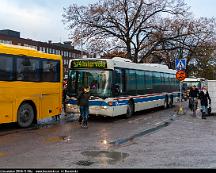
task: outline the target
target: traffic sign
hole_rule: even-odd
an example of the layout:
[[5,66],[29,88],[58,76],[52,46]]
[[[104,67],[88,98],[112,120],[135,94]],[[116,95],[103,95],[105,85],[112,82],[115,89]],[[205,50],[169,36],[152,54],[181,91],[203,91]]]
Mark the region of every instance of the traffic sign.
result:
[[176,59],[175,63],[176,67],[176,69],[177,71],[181,70],[185,70],[186,68],[186,59]]
[[176,79],[180,81],[184,80],[186,77],[186,72],[183,70],[179,70],[181,71],[177,71],[176,74]]

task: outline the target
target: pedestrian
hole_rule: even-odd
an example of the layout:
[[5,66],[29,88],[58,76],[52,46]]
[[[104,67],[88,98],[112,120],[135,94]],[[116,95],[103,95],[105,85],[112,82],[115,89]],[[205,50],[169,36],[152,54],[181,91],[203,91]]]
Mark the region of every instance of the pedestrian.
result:
[[82,122],[81,127],[84,128],[88,128],[88,124],[89,110],[89,104],[90,92],[89,94],[90,88],[88,87],[84,87],[79,95],[77,99],[77,104],[79,105],[80,109],[80,114],[82,118]]
[[196,100],[199,96],[199,92],[198,88],[194,85],[195,86],[191,87],[189,94],[189,107],[192,111],[193,107],[192,108],[193,104],[198,104],[196,102],[198,101]]
[[211,104],[211,99],[208,92],[206,87],[203,87],[199,94],[199,96],[201,107],[202,119],[206,119],[206,117],[208,113],[208,104]]
[[[84,92],[84,88],[82,87],[80,87],[78,93],[77,101],[77,105],[80,106],[80,100],[79,96]],[[80,113],[78,120],[79,123],[82,124],[82,117]]]
[[[65,113],[66,113],[66,104],[67,90],[67,85],[64,85],[63,88],[63,108]],[[65,115],[66,115],[67,114],[65,114]]]

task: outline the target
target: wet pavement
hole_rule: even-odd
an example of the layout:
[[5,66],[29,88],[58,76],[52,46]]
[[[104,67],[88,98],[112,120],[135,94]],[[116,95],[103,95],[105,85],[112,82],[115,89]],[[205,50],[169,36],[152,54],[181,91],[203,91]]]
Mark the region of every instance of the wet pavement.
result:
[[[88,129],[82,129],[77,121],[77,116],[62,117],[60,121],[55,122],[54,120],[43,122],[38,126],[27,129],[18,129],[14,127],[8,127],[0,132],[0,168],[212,168],[216,167],[216,116],[211,116],[204,120],[197,117],[191,117],[192,113],[186,109],[186,115],[176,115],[177,106],[166,110],[161,109],[152,111],[152,110],[139,113],[128,119],[120,117],[112,118],[106,118],[102,117],[90,118]],[[0,125],[0,129],[4,128]]]

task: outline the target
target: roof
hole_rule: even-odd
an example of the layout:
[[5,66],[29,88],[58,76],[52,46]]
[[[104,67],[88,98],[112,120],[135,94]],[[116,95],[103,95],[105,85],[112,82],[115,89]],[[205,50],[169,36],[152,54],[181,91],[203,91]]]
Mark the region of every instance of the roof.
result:
[[121,57],[116,57],[112,59],[103,59],[93,58],[77,59],[71,60],[69,61],[80,60],[97,61],[95,60],[102,61],[100,60],[108,62],[107,63],[107,68],[110,69],[114,69],[116,67],[128,69],[144,70],[149,71],[161,72],[175,74],[177,70],[169,69],[167,65],[158,64],[140,63],[135,63],[128,59],[120,58]]
[[8,44],[1,44],[0,42],[0,53],[6,54],[19,55],[23,55],[35,57],[40,57],[50,59],[54,59],[58,60],[63,58],[59,55],[44,53],[36,50],[36,49],[23,46],[14,45]]

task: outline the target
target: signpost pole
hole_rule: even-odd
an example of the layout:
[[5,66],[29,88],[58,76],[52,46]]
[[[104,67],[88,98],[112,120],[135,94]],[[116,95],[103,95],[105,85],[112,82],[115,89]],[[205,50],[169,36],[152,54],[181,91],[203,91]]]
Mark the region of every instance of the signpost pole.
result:
[[182,103],[182,82],[186,77],[185,68],[186,70],[186,59],[176,59],[176,71],[177,69],[176,77],[180,82],[180,102],[179,109],[177,113],[178,114],[182,115],[185,114]]
[[184,111],[182,103],[182,81],[180,81],[180,104],[178,112],[179,115],[183,115],[184,113]]

